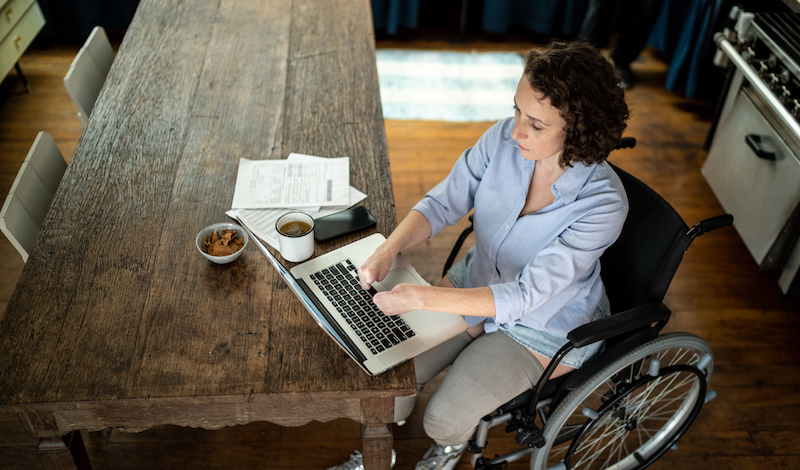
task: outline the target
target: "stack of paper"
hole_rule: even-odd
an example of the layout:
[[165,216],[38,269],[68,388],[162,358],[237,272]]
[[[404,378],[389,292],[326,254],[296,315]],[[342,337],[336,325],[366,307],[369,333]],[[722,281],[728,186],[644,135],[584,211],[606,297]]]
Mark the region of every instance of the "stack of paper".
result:
[[231,210],[226,213],[230,216],[237,215],[253,233],[275,249],[279,248],[275,224],[281,215],[292,210],[299,210],[317,218],[343,210],[365,199],[367,195],[349,186],[349,158],[325,158],[292,153],[286,160],[256,160],[240,159],[239,167]]

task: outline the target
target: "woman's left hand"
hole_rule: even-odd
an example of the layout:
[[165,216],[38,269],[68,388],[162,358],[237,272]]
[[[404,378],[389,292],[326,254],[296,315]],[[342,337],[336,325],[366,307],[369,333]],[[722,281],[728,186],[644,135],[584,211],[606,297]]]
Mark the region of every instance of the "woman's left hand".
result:
[[468,316],[489,317],[495,317],[493,294],[489,287],[475,288],[461,288],[437,287],[404,283],[397,285],[390,291],[378,292],[373,298],[374,303],[384,313],[391,316],[400,314],[415,310],[427,310]]
[[419,298],[416,291],[421,286],[405,283],[396,286],[390,291],[379,292],[373,297],[373,301],[379,309],[387,315],[393,316],[408,312],[408,311],[420,309]]

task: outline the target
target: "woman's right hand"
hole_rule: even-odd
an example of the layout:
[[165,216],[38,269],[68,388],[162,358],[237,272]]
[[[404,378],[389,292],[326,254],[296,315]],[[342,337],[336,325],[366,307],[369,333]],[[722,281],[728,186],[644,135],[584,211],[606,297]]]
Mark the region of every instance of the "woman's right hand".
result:
[[389,248],[385,242],[358,268],[359,279],[363,289],[368,290],[374,282],[382,281],[390,271],[396,257],[397,253]]
[[389,273],[396,257],[401,251],[411,247],[431,236],[431,227],[427,219],[420,212],[413,210],[403,220],[392,233],[375,251],[358,270],[361,286],[366,290],[370,288],[373,283],[382,281]]

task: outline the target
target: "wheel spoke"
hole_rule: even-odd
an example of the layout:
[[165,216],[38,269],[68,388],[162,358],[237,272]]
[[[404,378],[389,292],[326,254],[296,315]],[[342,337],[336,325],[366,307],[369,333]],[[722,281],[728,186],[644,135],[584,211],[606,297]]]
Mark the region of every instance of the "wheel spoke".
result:
[[[649,383],[645,388],[644,397],[636,397],[639,402],[639,407],[633,414],[638,416],[647,417],[659,413],[676,402],[681,401],[688,396],[689,391],[683,392],[680,396],[664,399],[667,395],[672,394],[678,389],[690,384],[691,381],[695,379],[695,375],[690,375],[677,384],[674,383],[680,374],[672,374],[672,377],[665,380],[663,376]],[[651,411],[652,407],[657,403],[660,405],[658,409]],[[651,394],[658,388],[660,389],[658,393],[651,397]],[[643,409],[644,405],[647,405],[647,409]]]
[[[586,460],[595,458],[602,453],[604,447],[598,448],[602,442],[608,438],[609,434],[608,430],[609,428],[608,423],[601,422],[591,430],[591,433],[582,440],[579,447],[575,453],[579,452],[586,455],[581,460],[573,464],[573,468],[579,468]],[[605,418],[602,418],[605,422]]]
[[[590,466],[600,457],[604,454],[613,455],[614,449],[614,442],[618,440],[621,432],[624,433],[624,430],[617,429],[613,429],[609,432],[605,432],[593,440],[591,448],[592,451],[577,463],[573,464],[573,468],[580,468],[583,464],[588,462],[588,466]],[[604,438],[610,436],[603,445]],[[610,447],[610,451],[606,452]],[[608,429],[608,426],[603,427]],[[607,466],[605,463],[603,467]]]

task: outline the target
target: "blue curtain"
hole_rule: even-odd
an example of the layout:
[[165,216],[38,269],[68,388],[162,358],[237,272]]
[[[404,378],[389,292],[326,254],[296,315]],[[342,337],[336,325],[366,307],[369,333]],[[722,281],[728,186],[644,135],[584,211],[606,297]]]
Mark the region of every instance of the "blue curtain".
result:
[[[711,62],[715,49],[713,34],[719,30],[734,0],[665,0],[662,11],[650,35],[648,43],[661,51],[669,66],[666,87],[671,91],[681,91],[687,98],[712,97],[719,82],[719,74],[714,72]],[[586,11],[589,0],[484,0],[483,27],[486,31],[497,33],[506,32],[510,26],[517,25],[525,27],[536,33],[550,37],[573,37],[577,34]]]
[[419,8],[419,0],[371,0],[374,25],[375,29],[381,29],[385,28],[388,34],[395,34],[400,26],[411,28],[417,27]]
[[47,21],[40,35],[44,37],[58,35],[76,36],[83,39],[87,38],[94,26],[102,26],[107,30],[126,30],[135,13],[139,0],[38,0]]
[[662,13],[651,34],[649,43],[661,51],[669,65],[666,87],[671,91],[682,91],[687,98],[716,98],[722,75],[714,69],[712,60],[716,47],[712,36],[722,29],[722,24],[734,2],[730,0],[666,0]]
[[676,49],[681,36],[686,17],[688,16],[690,3],[686,1],[681,1],[665,0],[662,11],[651,32],[648,42],[649,45],[659,50],[666,62],[671,62],[676,53]]
[[512,26],[516,25],[525,27],[538,34],[554,37],[573,37],[577,34],[586,11],[588,0],[484,0],[483,19],[482,25],[484,30],[495,33],[504,33]]

